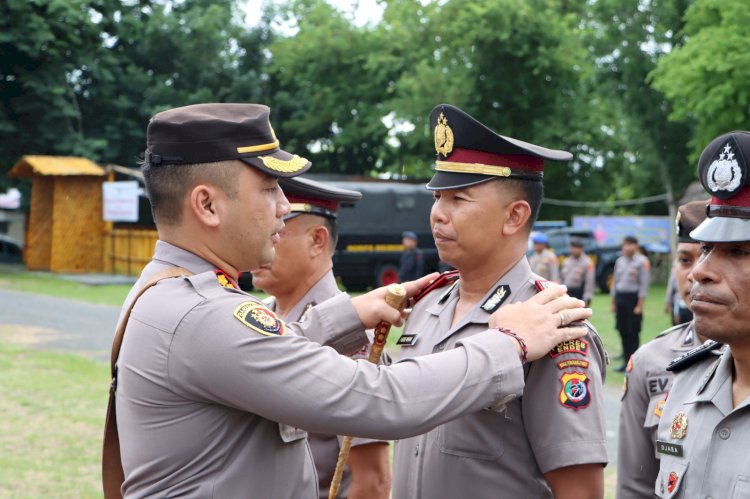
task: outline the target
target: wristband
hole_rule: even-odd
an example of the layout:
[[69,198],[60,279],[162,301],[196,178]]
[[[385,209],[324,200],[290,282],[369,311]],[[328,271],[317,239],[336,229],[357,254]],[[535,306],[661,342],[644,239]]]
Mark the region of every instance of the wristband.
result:
[[524,340],[518,335],[512,331],[508,329],[500,327],[496,327],[495,329],[513,338],[517,341],[521,348],[522,352],[522,356],[521,360],[524,365],[528,359],[528,349],[526,344]]

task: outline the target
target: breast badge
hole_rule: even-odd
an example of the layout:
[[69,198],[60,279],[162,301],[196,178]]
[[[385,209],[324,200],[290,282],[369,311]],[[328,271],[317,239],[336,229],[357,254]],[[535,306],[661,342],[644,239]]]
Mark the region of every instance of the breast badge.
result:
[[674,418],[671,426],[670,433],[671,438],[676,439],[683,439],[686,435],[687,428],[688,424],[687,415],[683,412],[679,412]]
[[673,492],[677,485],[678,481],[678,475],[674,472],[670,472],[669,477],[668,475],[667,490],[669,493]]
[[577,411],[586,407],[591,403],[591,397],[588,385],[590,380],[586,374],[575,371],[571,373],[567,372],[561,376],[560,381],[562,385],[559,397],[559,401],[564,407],[573,409]]
[[241,322],[251,329],[265,336],[279,336],[285,334],[285,324],[270,310],[262,304],[257,302],[247,301],[238,306],[233,315]]

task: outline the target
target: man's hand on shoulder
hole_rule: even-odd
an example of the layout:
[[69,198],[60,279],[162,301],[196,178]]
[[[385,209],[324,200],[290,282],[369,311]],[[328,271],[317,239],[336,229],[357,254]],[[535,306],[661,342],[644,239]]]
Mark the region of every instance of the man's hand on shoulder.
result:
[[502,328],[510,330],[522,338],[528,350],[528,361],[536,360],[547,354],[553,347],[561,342],[582,337],[588,333],[588,328],[582,325],[569,325],[589,318],[593,314],[590,308],[584,308],[584,301],[566,295],[566,287],[557,285],[553,285],[524,302],[515,303],[501,307],[490,316],[489,323],[490,328]]

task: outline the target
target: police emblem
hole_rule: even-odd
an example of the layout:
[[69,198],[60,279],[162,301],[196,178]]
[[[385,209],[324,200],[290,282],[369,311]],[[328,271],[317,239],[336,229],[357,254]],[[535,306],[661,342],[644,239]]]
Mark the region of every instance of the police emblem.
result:
[[233,315],[241,322],[251,329],[261,334],[268,336],[279,336],[285,334],[285,324],[270,310],[262,304],[257,302],[248,301],[239,305],[236,309]]
[[663,408],[666,402],[666,399],[660,399],[656,404],[653,411],[654,415],[660,418],[661,417],[663,412]]
[[687,428],[688,424],[687,415],[683,412],[679,412],[674,418],[671,426],[670,433],[671,438],[676,439],[683,439],[686,435]]
[[506,285],[499,285],[495,290],[485,301],[481,306],[482,310],[483,310],[489,313],[492,313],[498,309],[510,295],[510,286]]
[[679,480],[678,479],[678,475],[674,472],[670,472],[667,483],[667,491],[671,493],[672,492],[673,492],[676,487]]
[[560,379],[562,386],[559,396],[560,403],[565,407],[577,410],[587,407],[591,401],[591,395],[588,387],[589,379],[585,373],[580,373],[576,371],[571,373],[567,372],[562,375]]
[[712,195],[721,199],[726,199],[736,194],[739,189],[744,185],[747,172],[744,158],[742,158],[740,150],[733,137],[729,137],[723,147],[718,150],[716,155],[705,171],[705,180],[704,185]]
[[434,140],[436,152],[444,158],[448,156],[453,151],[454,139],[454,135],[452,130],[448,124],[447,118],[443,112],[441,112],[438,118],[436,126],[434,130]]

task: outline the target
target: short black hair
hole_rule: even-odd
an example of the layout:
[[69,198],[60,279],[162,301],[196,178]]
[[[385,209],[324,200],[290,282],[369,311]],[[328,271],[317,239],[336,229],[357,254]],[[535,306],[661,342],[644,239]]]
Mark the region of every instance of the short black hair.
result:
[[153,165],[145,160],[142,164],[141,168],[147,193],[150,201],[153,218],[157,224],[176,225],[181,221],[182,211],[182,202],[185,196],[191,188],[202,182],[212,183],[223,190],[229,198],[234,198],[237,194],[237,175],[241,168],[247,167],[234,160],[206,163],[180,165],[171,164]]
[[623,239],[623,243],[627,243],[634,244],[638,245],[639,243],[637,237],[636,237],[632,235],[626,235]]
[[325,225],[328,230],[329,234],[329,245],[332,255],[335,250],[337,245],[338,237],[338,224],[336,219],[328,217],[322,217],[325,221]]
[[499,185],[507,186],[521,194],[521,198],[528,202],[531,213],[527,225],[530,230],[536,221],[540,211],[544,196],[544,186],[542,182],[517,178],[503,178],[495,180],[501,184]]

